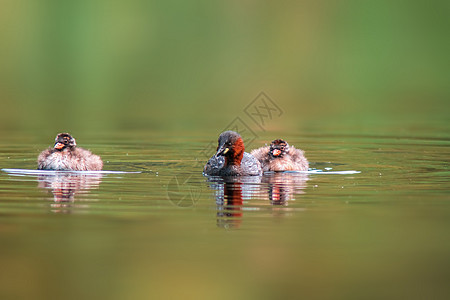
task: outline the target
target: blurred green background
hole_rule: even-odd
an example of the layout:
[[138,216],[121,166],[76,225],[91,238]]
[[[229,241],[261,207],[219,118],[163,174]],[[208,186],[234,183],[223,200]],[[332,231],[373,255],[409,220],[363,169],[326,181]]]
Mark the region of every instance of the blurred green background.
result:
[[[265,299],[304,294],[306,298],[363,299],[407,299],[434,298],[440,293],[448,295],[449,260],[448,217],[448,155],[450,100],[450,1],[353,1],[166,0],[162,1],[129,0],[125,1],[4,0],[0,1],[0,136],[2,168],[35,168],[36,157],[61,130],[73,133],[78,143],[102,156],[109,170],[133,170],[137,165],[148,172],[118,178],[104,177],[99,189],[78,195],[69,215],[54,215],[53,196],[44,196],[34,179],[0,177],[2,224],[0,228],[0,291],[11,299],[48,299],[51,292],[55,299],[85,299],[93,295],[110,299],[134,299],[148,295],[171,295],[175,298],[250,298]],[[242,230],[232,233],[218,228],[214,201],[201,176],[201,151],[211,140],[213,149],[218,133],[236,117],[243,117],[245,107],[262,91],[268,94],[284,112],[282,118],[273,119],[250,148],[256,147],[282,133],[296,144],[300,142],[310,161],[336,163],[337,168],[363,171],[355,177],[312,176],[304,193],[285,210],[252,200],[244,206],[262,208],[245,212]],[[186,210],[175,207],[167,198],[166,185],[176,173],[197,175],[203,191],[197,206]]]
[[0,85],[0,129],[34,130],[55,133],[61,130],[79,131],[131,129],[170,130],[212,128],[219,131],[261,91],[268,93],[285,111],[285,125],[331,118],[338,120],[417,120],[422,118],[448,120],[450,88],[448,31],[450,5],[448,1],[267,1],[246,0],[217,1],[205,0],[179,1],[117,1],[3,0],[0,5]]

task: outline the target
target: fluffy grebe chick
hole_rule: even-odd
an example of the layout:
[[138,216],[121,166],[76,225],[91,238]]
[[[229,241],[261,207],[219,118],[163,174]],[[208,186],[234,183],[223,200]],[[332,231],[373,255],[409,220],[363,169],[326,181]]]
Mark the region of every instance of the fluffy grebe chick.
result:
[[68,133],[61,133],[56,136],[54,146],[47,149],[40,153],[38,157],[38,170],[55,170],[78,171],[98,171],[102,169],[103,163],[100,157],[91,153],[90,151],[78,147],[74,138]]
[[233,176],[262,175],[262,170],[259,161],[249,153],[244,152],[245,149],[242,137],[237,133],[233,131],[226,131],[221,133],[218,139],[218,145],[216,154],[212,157],[209,160],[204,167],[203,172],[205,175],[220,176]]
[[282,139],[277,139],[271,142],[270,146],[261,147],[261,148],[253,150],[251,154],[258,159],[261,164],[263,171],[307,171],[309,167],[309,164],[305,156],[303,151],[292,146]]

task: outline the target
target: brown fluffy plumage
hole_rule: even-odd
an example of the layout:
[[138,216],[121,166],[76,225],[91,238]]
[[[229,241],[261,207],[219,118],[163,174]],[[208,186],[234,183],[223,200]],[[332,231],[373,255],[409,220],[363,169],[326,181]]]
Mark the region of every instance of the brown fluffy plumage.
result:
[[59,133],[56,138],[54,147],[50,147],[42,152],[38,157],[38,169],[43,170],[55,170],[78,171],[98,171],[102,169],[103,163],[100,157],[91,153],[90,151],[77,147],[75,140],[69,133]]
[[261,164],[263,171],[307,171],[309,167],[309,164],[305,156],[303,151],[292,146],[283,140],[280,139],[272,141],[270,146],[261,147],[252,151],[251,154],[258,159]]

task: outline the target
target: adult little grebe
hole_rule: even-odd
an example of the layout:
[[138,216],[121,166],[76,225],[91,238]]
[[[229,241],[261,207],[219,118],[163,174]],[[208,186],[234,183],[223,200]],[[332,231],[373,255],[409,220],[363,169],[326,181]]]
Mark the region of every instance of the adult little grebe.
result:
[[56,137],[54,146],[43,151],[38,157],[38,170],[55,170],[78,171],[98,171],[102,169],[103,163],[100,157],[91,153],[90,151],[76,147],[76,141],[69,133],[59,133]]
[[259,160],[261,164],[263,171],[307,171],[309,167],[309,164],[305,156],[303,151],[294,147],[295,146],[290,146],[287,142],[281,139],[278,139],[271,142],[270,146],[262,147],[254,150],[250,153]]
[[226,131],[221,133],[218,140],[218,145],[216,154],[212,157],[209,160],[204,167],[203,171],[205,175],[222,176],[235,176],[258,175],[262,174],[261,166],[258,160],[250,154],[245,152],[244,142],[239,134],[233,131]]

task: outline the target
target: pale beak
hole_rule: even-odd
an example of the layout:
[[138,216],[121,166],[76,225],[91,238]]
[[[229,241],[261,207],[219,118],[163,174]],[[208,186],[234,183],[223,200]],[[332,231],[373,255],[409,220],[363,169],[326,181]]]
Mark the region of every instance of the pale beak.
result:
[[273,156],[279,156],[281,153],[282,152],[278,149],[274,149],[272,152]]
[[60,142],[56,143],[55,142],[54,149],[58,149],[58,150],[62,149],[65,145],[62,143],[58,143]]

